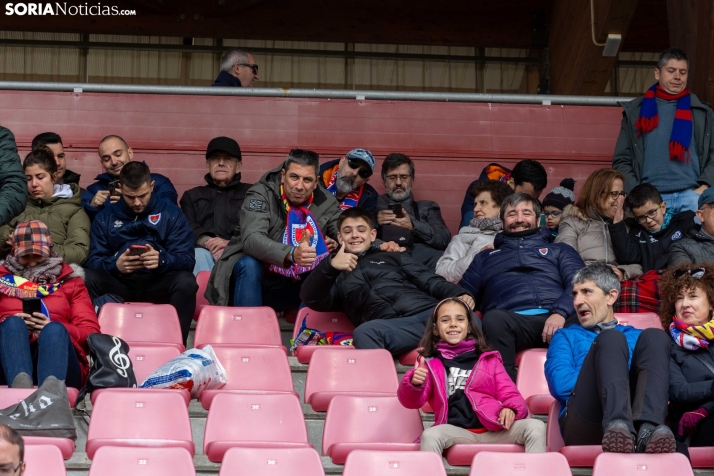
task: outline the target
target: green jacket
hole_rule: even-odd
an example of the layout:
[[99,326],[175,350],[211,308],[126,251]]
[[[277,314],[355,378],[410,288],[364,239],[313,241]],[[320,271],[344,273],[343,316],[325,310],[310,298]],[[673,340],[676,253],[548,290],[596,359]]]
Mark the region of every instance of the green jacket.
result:
[[40,220],[48,226],[51,234],[53,245],[52,250],[59,254],[69,264],[82,264],[87,258],[89,253],[90,233],[91,224],[81,205],[81,188],[75,184],[70,184],[73,194],[71,198],[50,197],[41,199],[30,198],[24,211],[7,225],[0,227],[0,253],[4,256],[11,250],[5,242],[20,222],[31,220]]
[[[623,107],[623,118],[613,157],[613,168],[625,175],[625,191],[629,192],[641,182],[644,159],[644,143],[642,135],[638,137],[635,123],[639,116],[643,96],[630,101],[618,103]],[[694,134],[700,166],[700,174],[698,182],[710,186],[714,186],[714,143],[711,136],[712,128],[714,124],[714,113],[709,105],[700,101],[696,95],[691,93],[691,108],[693,116]]]
[[14,136],[9,129],[0,126],[0,226],[7,224],[15,217],[22,212],[26,205],[28,190],[27,183],[17,150]]
[[[233,232],[233,236],[212,271],[205,295],[210,304],[224,306],[228,305],[231,296],[230,281],[234,266],[238,259],[247,254],[265,263],[282,266],[286,255],[291,251],[291,246],[282,243],[282,237],[285,231],[287,215],[281,200],[280,190],[281,178],[281,168],[279,167],[268,172],[254,185],[247,192],[240,213],[240,222]],[[321,184],[314,191],[313,201],[310,210],[324,234],[335,240],[337,232],[336,223],[341,211],[338,201]]]

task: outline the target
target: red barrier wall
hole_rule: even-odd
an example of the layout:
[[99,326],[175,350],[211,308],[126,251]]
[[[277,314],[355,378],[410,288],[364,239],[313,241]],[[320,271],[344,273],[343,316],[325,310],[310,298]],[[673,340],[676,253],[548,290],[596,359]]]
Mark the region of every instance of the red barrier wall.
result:
[[[385,155],[391,152],[403,152],[416,162],[415,197],[437,201],[450,228],[455,234],[460,216],[459,212],[465,189],[487,163],[495,161],[510,167],[523,158],[535,158],[542,162],[549,174],[548,190],[565,177],[574,177],[577,192],[590,171],[610,166],[622,111],[616,107],[555,106],[498,104],[366,101],[346,100],[110,94],[0,91],[0,123],[14,132],[23,156],[35,134],[52,130],[62,135],[70,169],[82,174],[82,183],[85,187],[101,169],[96,150],[99,140],[110,133],[122,136],[135,151],[135,160],[145,160],[152,170],[166,175],[173,181],[180,195],[187,189],[204,183],[206,145],[211,138],[222,135],[236,138],[243,152],[243,181],[255,183],[266,170],[278,165],[290,149],[296,147],[316,150],[324,161],[339,157],[354,147],[369,148],[378,159],[378,171]],[[377,173],[370,182],[382,193],[384,187]]]

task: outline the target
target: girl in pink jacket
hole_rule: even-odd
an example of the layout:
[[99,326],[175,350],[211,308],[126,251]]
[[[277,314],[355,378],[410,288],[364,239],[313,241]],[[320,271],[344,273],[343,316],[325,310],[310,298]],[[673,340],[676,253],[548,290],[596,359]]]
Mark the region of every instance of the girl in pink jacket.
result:
[[409,371],[402,380],[398,390],[398,398],[404,407],[418,409],[428,402],[435,411],[435,424],[423,432],[421,439],[421,450],[433,451],[440,454],[446,449],[456,444],[513,443],[525,445],[525,452],[545,452],[546,428],[542,421],[530,418],[527,405],[504,368],[500,354],[491,350],[477,324],[474,314],[464,302],[457,298],[447,298],[437,305],[426,325],[426,330],[420,344],[420,355],[414,369]]

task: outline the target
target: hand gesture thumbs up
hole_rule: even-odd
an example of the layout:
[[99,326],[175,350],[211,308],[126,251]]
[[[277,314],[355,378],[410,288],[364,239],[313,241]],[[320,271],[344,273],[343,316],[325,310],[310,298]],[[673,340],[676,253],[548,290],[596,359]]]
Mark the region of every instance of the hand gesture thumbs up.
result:
[[294,262],[301,266],[306,267],[312,265],[316,258],[316,249],[310,246],[309,242],[313,236],[310,229],[306,229],[301,237],[299,245],[296,247],[293,255],[294,259]]
[[345,251],[345,241],[343,241],[336,255],[331,259],[331,265],[336,269],[349,272],[355,268],[357,264],[357,256],[351,253]]
[[417,386],[421,386],[425,382],[429,372],[427,368],[422,366],[423,357],[419,356],[416,363],[416,367],[411,379],[412,385]]

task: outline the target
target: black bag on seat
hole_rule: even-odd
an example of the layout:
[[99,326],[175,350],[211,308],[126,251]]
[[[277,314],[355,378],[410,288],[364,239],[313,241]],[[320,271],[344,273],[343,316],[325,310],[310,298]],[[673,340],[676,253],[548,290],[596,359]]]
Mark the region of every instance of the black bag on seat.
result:
[[90,350],[89,358],[91,366],[86,384],[80,391],[76,402],[77,406],[83,401],[86,393],[90,393],[96,389],[117,388],[137,388],[137,383],[131,361],[128,355],[129,348],[128,344],[118,337],[105,334],[95,333],[88,336],[87,342]]

